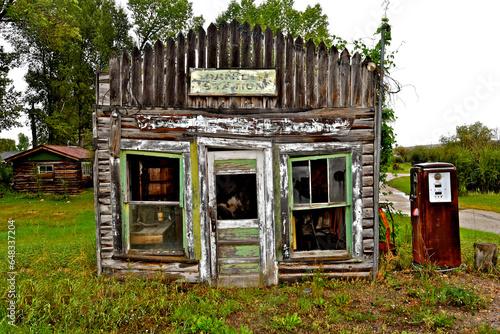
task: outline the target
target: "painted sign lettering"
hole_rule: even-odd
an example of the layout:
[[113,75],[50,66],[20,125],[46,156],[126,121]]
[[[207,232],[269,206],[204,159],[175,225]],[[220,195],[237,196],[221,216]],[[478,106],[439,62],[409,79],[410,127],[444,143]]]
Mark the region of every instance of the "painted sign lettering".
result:
[[194,133],[207,134],[211,133],[216,134],[233,134],[254,136],[257,135],[265,136],[286,135],[318,135],[322,136],[343,135],[348,134],[353,122],[353,118],[266,118],[244,117],[226,117],[202,115],[168,115],[146,114],[136,114],[135,118],[140,129],[144,131],[184,131]]
[[276,71],[273,69],[226,69],[222,70],[218,69],[204,69],[190,68],[191,78],[189,95],[231,96],[277,96],[276,85]]

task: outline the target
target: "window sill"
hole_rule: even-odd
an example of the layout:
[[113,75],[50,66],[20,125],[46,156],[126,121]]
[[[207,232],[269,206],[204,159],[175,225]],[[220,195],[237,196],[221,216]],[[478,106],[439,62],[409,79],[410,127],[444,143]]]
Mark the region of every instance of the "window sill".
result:
[[349,252],[345,250],[339,250],[335,251],[310,251],[292,252],[289,259],[283,260],[283,262],[332,262],[345,261],[353,259],[353,258]]
[[185,256],[181,256],[158,254],[159,255],[136,253],[128,253],[130,254],[118,255],[114,255],[112,258],[116,260],[124,260],[145,262],[174,263],[196,264],[199,262],[198,260],[186,258]]

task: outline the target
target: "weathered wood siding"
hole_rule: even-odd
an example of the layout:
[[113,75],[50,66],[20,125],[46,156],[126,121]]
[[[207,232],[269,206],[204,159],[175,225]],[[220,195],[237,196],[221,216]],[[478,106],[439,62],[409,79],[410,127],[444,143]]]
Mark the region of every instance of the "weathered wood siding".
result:
[[[106,84],[106,90],[101,89],[97,101],[113,106],[139,106],[143,108],[160,107],[228,109],[265,109],[298,110],[334,107],[374,107],[374,73],[367,70],[368,59],[362,60],[358,52],[352,58],[347,48],[340,53],[334,46],[329,51],[323,42],[317,46],[310,40],[305,42],[300,36],[294,40],[290,35],[285,39],[279,30],[275,35],[267,28],[264,34],[257,23],[250,34],[248,23],[242,25],[237,21],[233,21],[230,26],[224,22],[217,27],[211,24],[206,32],[201,28],[197,36],[192,30],[186,38],[180,33],[176,40],[169,38],[166,42],[156,41],[154,48],[147,43],[143,55],[136,47],[132,52],[132,57],[125,51],[120,55],[112,54],[109,65],[109,84],[101,80],[101,84]],[[277,73],[277,97],[244,97],[189,96],[190,68],[275,68]]]
[[[35,162],[29,161],[27,162],[15,162],[13,166],[14,175],[13,186],[13,190],[20,192],[39,192],[53,194],[76,194],[82,191],[86,185],[89,185],[90,178],[83,178],[80,162],[74,161],[39,161]],[[52,178],[41,178],[37,184],[37,164],[52,165],[54,170]]]
[[[287,36],[278,31],[274,36],[270,30],[263,32],[258,25],[251,29],[250,24],[234,21],[229,24],[210,25],[207,30],[200,29],[197,34],[190,32],[187,38],[181,34],[175,39],[171,38],[164,42],[156,41],[154,48],[149,46],[142,53],[137,49],[110,58],[109,72],[100,72],[97,98],[95,130],[96,214],[98,225],[100,256],[103,272],[116,275],[137,274],[160,272],[195,283],[206,270],[206,264],[168,260],[169,265],[151,262],[140,262],[121,258],[116,254],[114,237],[122,234],[114,229],[112,202],[112,165],[114,157],[110,144],[119,132],[119,140],[140,141],[197,142],[198,136],[258,140],[272,143],[273,150],[274,175],[268,177],[274,181],[274,212],[276,248],[280,280],[290,281],[297,280],[319,268],[330,277],[369,277],[373,269],[374,225],[374,204],[375,80],[375,73],[367,70],[366,66],[370,59],[362,60],[358,53],[351,57],[347,49],[340,51],[333,47],[328,50],[323,43],[316,46],[313,42]],[[278,145],[289,143],[314,143],[333,142],[344,144],[348,147],[359,147],[361,152],[362,248],[357,259],[345,258],[305,261],[284,261],[281,256],[283,227],[281,218],[288,203],[280,205],[279,171],[275,168],[284,157],[279,154]],[[291,118],[308,120],[341,118],[353,120],[348,129],[336,135],[327,135],[302,133],[286,134],[277,133],[267,137],[250,133],[210,133],[204,130],[189,131],[185,129],[165,130],[140,128],[137,119],[142,115],[162,115],[166,117],[200,116],[208,119],[237,117],[247,119]],[[229,97],[207,96],[189,96],[189,67],[204,68],[275,68],[277,73],[277,97],[233,96]],[[119,129],[113,128],[110,116],[115,111],[121,115]],[[200,197],[200,210],[202,221],[198,229],[203,235],[206,231],[203,221],[205,205]],[[204,252],[203,240],[193,240],[201,249],[195,260]],[[200,175],[206,172],[206,165],[199,165]],[[203,156],[199,153],[200,164],[204,163]]]

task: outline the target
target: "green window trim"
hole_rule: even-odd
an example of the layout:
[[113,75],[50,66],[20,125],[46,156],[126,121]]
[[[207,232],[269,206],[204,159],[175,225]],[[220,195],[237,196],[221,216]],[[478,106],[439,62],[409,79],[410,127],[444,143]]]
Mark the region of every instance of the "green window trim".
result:
[[[183,153],[167,153],[146,151],[128,150],[122,150],[120,154],[120,175],[123,224],[122,229],[124,241],[123,249],[127,253],[132,252],[149,253],[153,253],[157,255],[180,255],[184,256],[188,253],[187,244],[186,221],[186,213],[184,204],[184,178]],[[162,249],[146,250],[131,249],[131,239],[130,235],[131,230],[130,221],[131,209],[138,206],[154,206],[173,207],[178,206],[182,211],[182,254],[177,250]],[[128,158],[132,156],[139,157],[145,157],[168,158],[178,159],[179,165],[179,180],[178,185],[179,197],[179,201],[142,201],[132,200],[130,189],[130,174]]]
[[[310,210],[317,210],[335,208],[345,208],[344,219],[345,223],[346,245],[344,249],[333,249],[308,251],[309,254],[313,253],[316,256],[327,256],[333,253],[339,253],[347,251],[349,254],[353,254],[353,238],[352,225],[353,221],[352,204],[352,153],[336,153],[334,154],[303,155],[297,156],[289,155],[288,160],[288,183],[289,194],[288,198],[289,212],[289,220],[290,240],[289,241],[292,258],[301,258],[301,253],[305,254],[305,251],[299,250],[294,250],[294,229],[296,229],[295,223],[294,212]],[[312,187],[312,183],[311,179],[308,180],[309,184],[309,203],[294,203],[294,186],[292,164],[295,162],[308,162],[308,177],[311,177],[311,161],[326,159],[327,163],[327,174],[330,170],[330,159],[345,158],[345,201],[341,202],[336,202],[331,200],[330,192],[328,192],[328,201],[320,203],[313,203]],[[331,176],[327,175],[326,180],[329,184]],[[328,190],[331,186],[328,184]]]

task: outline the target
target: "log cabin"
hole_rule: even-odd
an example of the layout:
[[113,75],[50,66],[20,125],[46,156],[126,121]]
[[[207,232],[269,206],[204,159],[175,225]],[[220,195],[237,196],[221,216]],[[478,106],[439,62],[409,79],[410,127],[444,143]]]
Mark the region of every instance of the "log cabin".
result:
[[98,273],[116,277],[164,275],[172,279],[226,286],[264,286],[300,280],[319,271],[331,278],[370,278],[376,275],[378,268],[378,225],[374,212],[378,212],[378,166],[377,121],[381,114],[376,105],[377,75],[371,60],[326,46],[265,29],[236,21],[225,22],[203,29],[146,46],[142,52],[135,48],[131,54],[111,55],[108,71],[98,73],[94,125],[94,183]]
[[92,185],[92,170],[91,155],[88,150],[78,147],[74,147],[50,145],[40,145],[32,149],[26,151],[20,152],[5,159],[7,163],[11,163],[13,167],[13,190],[20,192],[35,192],[53,194],[76,194]]

